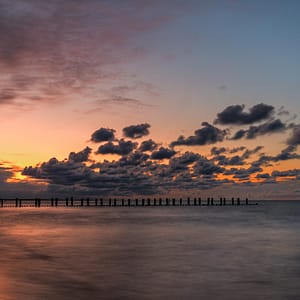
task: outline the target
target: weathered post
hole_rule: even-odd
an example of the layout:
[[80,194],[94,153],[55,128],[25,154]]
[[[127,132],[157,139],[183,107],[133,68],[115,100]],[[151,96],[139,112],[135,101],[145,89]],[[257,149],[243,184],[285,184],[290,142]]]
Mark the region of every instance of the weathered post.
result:
[[135,199],[135,206],[138,206],[138,199]]
[[221,207],[222,205],[222,197],[220,197],[220,202],[219,203]]
[[152,201],[154,201],[153,205],[156,206],[156,198],[154,198],[154,200]]
[[201,198],[199,196],[198,201],[198,205],[201,206]]
[[100,198],[100,206],[103,206],[103,198]]
[[147,201],[147,205],[150,206],[151,202],[150,198],[148,198]]
[[166,197],[166,201],[165,205],[168,206],[169,204],[169,199],[167,198]]
[[65,200],[65,205],[68,206],[69,205],[69,201],[68,196]]
[[190,197],[188,197],[187,200],[187,205],[190,206]]
[[240,198],[237,198],[237,205],[240,205]]
[[232,198],[231,204],[234,205],[234,198]]
[[248,202],[248,198],[246,198],[246,205],[250,204]]
[[74,200],[73,197],[70,198],[71,205],[73,208],[74,204]]
[[208,196],[207,201],[207,206],[211,205],[210,204],[210,198]]
[[55,198],[55,207],[59,206],[58,205],[58,198]]
[[211,205],[214,205],[214,198],[212,196],[211,201]]
[[2,199],[0,199],[0,204],[2,208],[4,205],[4,200]]
[[112,206],[112,200],[113,199],[109,198],[109,206]]
[[223,200],[223,204],[226,205],[226,198],[224,196]]
[[172,205],[175,206],[176,205],[176,201],[174,197],[172,200]]
[[180,198],[179,201],[179,205],[182,206],[182,198]]
[[159,198],[159,206],[163,205],[162,204],[162,198]]
[[18,207],[18,198],[16,198],[15,201],[15,207]]

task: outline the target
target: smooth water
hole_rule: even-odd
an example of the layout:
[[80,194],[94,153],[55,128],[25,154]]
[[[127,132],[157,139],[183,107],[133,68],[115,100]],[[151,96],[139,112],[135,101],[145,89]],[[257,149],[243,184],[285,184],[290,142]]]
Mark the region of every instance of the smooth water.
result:
[[27,300],[46,299],[155,299],[220,299],[224,300],[259,299],[300,299],[300,202],[263,202],[258,206],[186,207],[62,208],[8,208],[0,209],[0,300],[14,299]]

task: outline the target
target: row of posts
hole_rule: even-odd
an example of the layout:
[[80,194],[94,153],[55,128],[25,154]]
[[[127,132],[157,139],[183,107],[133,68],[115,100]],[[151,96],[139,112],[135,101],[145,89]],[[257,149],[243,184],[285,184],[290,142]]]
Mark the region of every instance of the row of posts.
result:
[[[38,198],[29,200],[15,198],[15,207],[19,207],[26,206],[30,201],[34,207],[42,207],[42,201],[48,203],[47,207],[48,206],[54,207],[63,206],[72,206],[70,207],[78,206],[82,207],[87,206],[108,206],[112,207],[121,206],[198,206],[229,205],[242,205],[240,204],[248,205],[249,203],[248,198],[246,198],[243,204],[239,197],[238,199],[232,198],[231,201],[221,197],[218,201],[213,198],[207,198],[206,202],[199,198],[193,198],[195,199],[187,198],[185,202],[182,198],[178,200],[174,198],[165,198],[165,200],[161,198],[147,199],[115,199],[110,198],[104,202],[103,198],[98,199],[82,198],[79,200],[74,200],[72,196],[71,198],[65,198],[65,200],[60,200],[57,198],[52,198],[49,200],[42,200]],[[5,199],[0,199],[0,207],[4,207]],[[13,200],[7,200],[11,202]]]

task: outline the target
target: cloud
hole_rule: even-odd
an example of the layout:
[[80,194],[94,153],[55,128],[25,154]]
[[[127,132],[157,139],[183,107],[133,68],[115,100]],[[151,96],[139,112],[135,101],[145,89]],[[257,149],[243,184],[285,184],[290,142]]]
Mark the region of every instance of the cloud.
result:
[[203,122],[202,124],[203,128],[201,128],[195,131],[193,136],[190,136],[186,138],[184,136],[180,136],[176,141],[171,142],[171,147],[183,145],[189,146],[200,145],[213,144],[217,142],[221,142],[227,134],[227,130],[222,130],[212,125],[207,122]]
[[292,169],[294,170],[278,171],[273,171],[272,174],[273,177],[292,177],[300,175],[300,169]]
[[251,126],[247,129],[242,129],[237,131],[231,139],[236,140],[240,139],[244,137],[247,139],[253,139],[259,136],[276,133],[278,132],[282,132],[290,128],[290,125],[287,125],[283,123],[280,119],[274,119],[276,120],[271,120],[260,125],[256,126]]
[[232,105],[227,107],[221,112],[217,114],[217,117],[214,122],[215,124],[228,125],[242,125],[255,123],[269,118],[274,112],[274,107],[263,103],[255,105],[249,109],[249,113],[244,111],[245,105]]
[[155,150],[158,146],[158,144],[151,139],[143,141],[140,145],[139,150],[143,152],[150,151],[151,151]]
[[149,128],[151,127],[150,124],[146,123],[142,123],[144,124],[133,125],[123,128],[123,135],[126,137],[136,139],[145,136],[149,135]]
[[78,162],[85,162],[89,160],[89,155],[91,154],[92,150],[90,147],[86,147],[86,148],[79,152],[75,153],[76,152],[71,152],[68,159],[69,161]]
[[113,129],[105,128],[101,127],[101,128],[95,131],[91,136],[91,141],[95,142],[96,143],[107,141],[111,141],[115,139],[115,130]]
[[[108,1],[86,0],[83,6],[80,1],[67,0],[57,1],[16,0],[12,1],[3,0],[0,4],[0,38],[1,42],[0,57],[0,65],[2,72],[0,76],[2,90],[11,90],[12,98],[4,97],[5,101],[0,102],[6,105],[37,105],[43,103],[54,103],[68,101],[72,101],[73,96],[85,96],[91,89],[96,89],[109,78],[115,79],[122,76],[116,66],[123,62],[131,61],[146,54],[147,50],[138,41],[139,37],[171,22],[180,14],[181,3],[172,1],[172,10],[164,3],[157,1],[152,2],[131,0],[125,2],[119,1]],[[16,80],[19,74],[25,74],[22,79]],[[150,87],[140,85],[143,91]]]
[[294,127],[291,135],[287,141],[287,144],[293,146],[298,146],[300,143],[300,126],[299,124]]
[[136,148],[137,144],[130,141],[126,141],[123,139],[122,139],[118,141],[118,144],[115,144],[111,142],[108,142],[100,146],[97,151],[96,154],[112,154],[123,155],[127,155],[133,151]]
[[162,147],[160,147],[159,150],[152,152],[151,157],[152,159],[159,160],[168,159],[175,155],[177,153],[174,150]]

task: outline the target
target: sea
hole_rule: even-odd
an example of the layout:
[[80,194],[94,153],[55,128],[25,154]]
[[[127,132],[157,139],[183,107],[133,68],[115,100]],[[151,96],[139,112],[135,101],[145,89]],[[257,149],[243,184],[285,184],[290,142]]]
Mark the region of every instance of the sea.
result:
[[300,201],[258,201],[259,205],[239,206],[148,207],[98,207],[0,208],[0,300],[116,299],[141,300],[145,299],[182,300],[204,299],[241,300],[245,299],[266,300],[300,300]]

